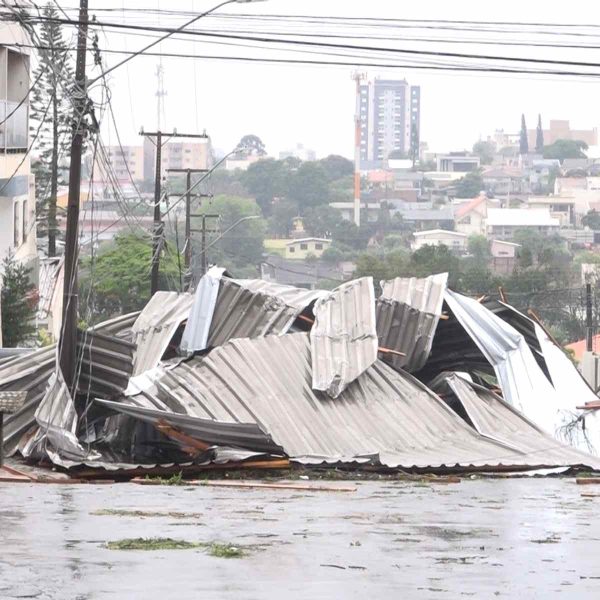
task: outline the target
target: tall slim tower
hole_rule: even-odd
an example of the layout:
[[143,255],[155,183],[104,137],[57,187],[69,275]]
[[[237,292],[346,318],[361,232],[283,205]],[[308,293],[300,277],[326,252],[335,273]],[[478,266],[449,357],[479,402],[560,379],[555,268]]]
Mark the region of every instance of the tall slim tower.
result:
[[161,131],[161,126],[164,125],[163,120],[165,115],[164,98],[168,93],[164,90],[164,69],[161,61],[157,66],[155,74],[157,78],[157,90],[155,94],[157,98],[157,131]]
[[360,191],[361,176],[360,174],[361,152],[361,141],[362,137],[361,132],[362,119],[361,112],[361,81],[367,77],[365,73],[354,72],[352,76],[356,83],[355,129],[355,149],[354,158],[355,162],[354,183],[354,222],[358,228],[360,225],[360,202],[361,204]]

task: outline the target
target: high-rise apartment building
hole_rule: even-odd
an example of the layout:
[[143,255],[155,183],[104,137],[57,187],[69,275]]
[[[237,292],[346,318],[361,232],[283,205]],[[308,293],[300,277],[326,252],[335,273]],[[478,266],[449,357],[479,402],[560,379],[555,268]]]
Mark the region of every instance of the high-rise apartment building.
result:
[[420,86],[410,86],[406,80],[396,80],[377,78],[360,86],[360,106],[361,138],[360,155],[361,161],[385,161],[392,152],[396,151],[409,157],[418,156],[420,140]]

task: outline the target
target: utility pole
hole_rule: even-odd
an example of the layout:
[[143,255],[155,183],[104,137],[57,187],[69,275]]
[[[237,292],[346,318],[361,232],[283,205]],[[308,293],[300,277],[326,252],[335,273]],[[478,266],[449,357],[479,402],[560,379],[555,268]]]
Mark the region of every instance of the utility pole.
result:
[[206,173],[210,171],[207,169],[178,168],[174,169],[167,169],[168,173],[186,173],[186,193],[185,216],[185,240],[184,263],[186,270],[186,276],[189,281],[189,271],[191,263],[192,252],[191,243],[191,204],[192,196],[197,198],[210,197],[210,194],[192,194],[192,189],[191,177],[193,173]]
[[77,341],[78,294],[77,285],[78,233],[81,177],[81,164],[83,137],[83,125],[87,104],[86,62],[88,21],[88,0],[80,0],[78,39],[75,79],[76,83],[74,97],[73,132],[70,151],[69,185],[65,247],[62,334],[59,346],[59,360],[64,379],[69,390],[74,393],[76,385],[76,365],[75,361]]
[[153,242],[152,253],[151,284],[151,295],[153,295],[158,291],[159,285],[159,271],[160,263],[159,254],[163,228],[162,223],[160,207],[161,191],[161,170],[162,156],[163,136],[167,136],[168,140],[174,138],[200,138],[204,139],[208,138],[207,133],[199,134],[181,134],[174,131],[172,133],[166,134],[161,131],[151,132],[145,132],[142,128],[140,135],[147,137],[155,138],[156,153],[155,172],[154,206],[153,225]]
[[591,283],[587,282],[586,285],[586,349],[589,353],[593,351],[593,325],[592,302],[592,288]]
[[207,258],[207,254],[206,233],[217,233],[218,229],[207,229],[206,222],[207,219],[220,219],[220,214],[199,214],[190,216],[195,217],[202,218],[202,225],[200,230],[194,229],[190,229],[190,232],[197,232],[201,233],[201,275],[203,276],[207,271],[207,267],[208,263]]

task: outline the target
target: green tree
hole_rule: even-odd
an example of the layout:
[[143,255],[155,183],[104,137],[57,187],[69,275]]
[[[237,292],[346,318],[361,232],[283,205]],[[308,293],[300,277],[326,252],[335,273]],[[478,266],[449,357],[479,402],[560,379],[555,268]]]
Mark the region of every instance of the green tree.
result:
[[353,175],[354,171],[354,164],[349,160],[339,155],[330,155],[318,161],[318,162],[323,168],[328,181],[331,182]]
[[[101,249],[97,257],[83,261],[81,270],[80,299],[89,298],[91,317],[90,321],[94,322],[141,309],[150,298],[150,269],[152,254],[152,245],[150,239],[145,239],[133,233],[119,235],[109,244]],[[160,258],[159,289],[177,290],[179,285],[179,272],[176,258],[171,251],[163,251]],[[82,299],[81,307],[83,311],[84,303]]]
[[339,210],[328,205],[322,205],[306,209],[304,217],[304,227],[311,236],[322,237],[331,237],[337,226],[343,220]]
[[250,134],[243,136],[238,144],[238,146],[243,154],[249,155],[250,154],[259,156],[263,156],[267,155],[265,146],[261,139],[257,136],[253,134]]
[[294,171],[290,174],[290,179],[288,196],[290,200],[297,202],[300,214],[304,214],[307,208],[316,206],[327,203],[329,199],[329,193],[327,175],[323,166],[316,162],[304,162]]
[[[214,244],[207,250],[207,258],[209,263],[219,264],[234,270],[249,266],[254,267],[260,263],[264,250],[264,241],[266,226],[264,219],[255,219],[242,221],[226,234],[228,229],[243,218],[251,216],[260,216],[260,209],[256,202],[247,198],[224,196],[216,196],[211,203],[203,206],[197,213],[219,214],[220,217],[216,226],[217,231],[208,237],[207,244]],[[200,250],[196,243],[193,254],[199,255]]]
[[524,114],[522,114],[521,123],[520,137],[519,142],[519,148],[520,154],[525,155],[523,154],[528,154],[529,150],[528,141],[528,137],[526,123]]
[[469,235],[467,248],[469,253],[478,263],[487,265],[491,257],[489,242],[485,236],[477,234]]
[[456,198],[472,198],[477,197],[484,188],[484,183],[480,173],[474,171],[467,174],[456,182]]
[[268,222],[268,229],[271,234],[282,236],[288,236],[290,233],[293,218],[298,215],[298,208],[296,203],[288,200],[280,200],[273,204],[271,215]]
[[271,159],[265,159],[252,164],[241,175],[241,182],[248,192],[255,197],[257,202],[265,216],[270,216],[274,200],[284,198],[287,196],[289,189],[291,169],[288,162]]
[[545,146],[543,150],[543,156],[547,159],[559,159],[561,162],[566,159],[571,159],[586,158],[586,155],[584,151],[588,149],[588,145],[584,141],[578,140],[573,140],[559,139],[552,144]]
[[411,256],[411,263],[414,275],[417,277],[425,277],[433,274],[447,272],[449,273],[449,285],[455,288],[460,280],[460,259],[445,245],[425,245],[414,252]]
[[538,122],[536,132],[536,144],[535,149],[537,153],[543,153],[544,149],[544,138],[541,117],[541,113],[538,116]]
[[70,140],[70,120],[72,113],[71,97],[73,76],[69,49],[63,37],[61,26],[57,21],[59,15],[53,4],[48,3],[43,10],[43,16],[40,32],[41,43],[38,52],[38,66],[33,75],[34,80],[40,78],[32,93],[30,103],[30,125],[32,134],[39,130],[34,146],[37,158],[32,165],[32,170],[36,178],[36,211],[38,226],[37,234],[41,237],[48,236],[48,256],[56,256],[56,240],[58,233],[56,210],[57,188],[62,181],[59,170],[59,153],[67,151]]
[[495,147],[493,143],[486,141],[477,141],[473,146],[473,154],[479,157],[482,165],[488,165],[492,163],[494,157],[495,151]]
[[2,286],[0,296],[1,322],[2,328],[2,346],[7,347],[15,347],[31,340],[35,331],[34,320],[37,304],[37,295],[35,287],[29,280],[31,270],[15,260],[13,253],[9,253],[2,263]]

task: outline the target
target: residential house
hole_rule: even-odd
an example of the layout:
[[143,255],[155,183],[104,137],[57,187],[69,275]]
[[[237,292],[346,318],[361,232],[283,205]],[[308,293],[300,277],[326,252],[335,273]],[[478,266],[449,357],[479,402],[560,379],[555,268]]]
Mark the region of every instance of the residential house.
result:
[[548,196],[537,196],[535,197],[529,197],[527,201],[527,206],[534,209],[541,208],[546,209],[550,212],[551,216],[559,220],[561,227],[567,227],[575,225],[575,198]]
[[399,213],[405,223],[413,228],[413,230],[418,231],[437,229],[454,230],[454,207],[450,206],[444,206],[437,209],[422,209],[418,208],[398,209],[391,211],[393,213]]
[[485,235],[486,231],[486,221],[488,208],[498,206],[498,202],[490,200],[485,193],[481,193],[480,195],[467,202],[462,203],[455,208],[455,229],[468,235],[475,234],[480,234]]
[[452,152],[452,153],[437,156],[437,171],[442,172],[465,173],[478,170],[480,166],[480,157],[471,155],[466,152]]
[[493,167],[483,171],[482,176],[485,190],[491,192],[494,196],[498,197],[525,194],[529,193],[529,182],[526,173],[523,169],[515,167]]
[[454,231],[439,229],[432,229],[413,233],[413,241],[411,245],[412,250],[415,251],[427,246],[439,246],[444,245],[459,254],[463,254],[467,251],[468,238],[467,234]]
[[509,275],[513,273],[517,263],[517,253],[520,246],[519,244],[501,240],[492,240],[490,243],[491,260],[490,267],[493,272],[498,275]]
[[513,239],[515,231],[522,229],[528,229],[539,233],[543,235],[549,235],[559,232],[560,223],[557,218],[552,217],[548,209],[503,209],[489,208],[487,217],[486,230],[488,239],[496,239],[509,241]]
[[324,250],[330,247],[332,240],[323,238],[311,237],[303,238],[291,240],[286,243],[285,258],[289,259],[300,260],[306,259],[309,255],[319,257],[323,254]]

